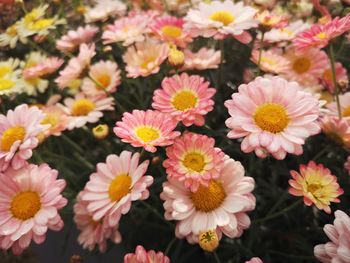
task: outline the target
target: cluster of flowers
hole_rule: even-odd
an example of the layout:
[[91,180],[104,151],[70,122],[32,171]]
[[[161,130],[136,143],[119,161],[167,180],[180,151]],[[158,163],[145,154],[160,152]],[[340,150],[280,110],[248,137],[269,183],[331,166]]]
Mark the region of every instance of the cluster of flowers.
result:
[[[288,154],[301,155],[306,139],[322,132],[345,149],[350,151],[350,92],[346,92],[348,82],[347,71],[340,62],[335,62],[331,41],[350,30],[350,15],[333,18],[328,13],[316,23],[306,22],[300,19],[293,21],[287,15],[267,10],[263,12],[240,1],[190,1],[177,6],[177,1],[147,1],[152,10],[142,11],[143,1],[132,1],[135,9],[127,13],[127,5],[117,0],[103,0],[83,11],[86,25],[70,31],[55,41],[56,49],[69,59],[66,63],[63,59],[45,54],[42,50],[30,52],[23,62],[14,57],[0,63],[0,95],[14,97],[21,92],[35,97],[47,91],[51,85],[57,85],[60,95],[51,96],[44,105],[20,105],[0,117],[0,181],[7,186],[0,189],[0,247],[19,254],[34,240],[37,244],[44,242],[47,229],[60,230],[64,225],[57,211],[66,205],[67,201],[61,194],[65,186],[65,180],[57,179],[58,173],[46,164],[36,165],[28,163],[34,149],[49,136],[60,136],[63,131],[81,128],[90,123],[97,123],[104,115],[104,111],[114,111],[114,97],[125,78],[133,79],[158,74],[162,67],[171,66],[169,76],[162,79],[161,86],[154,91],[150,109],[125,112],[113,129],[115,135],[123,142],[151,153],[157,152],[157,147],[165,147],[166,159],[162,162],[167,175],[160,198],[164,201],[165,219],[176,221],[176,238],[186,238],[189,243],[199,243],[207,252],[216,249],[207,244],[226,236],[230,238],[240,237],[251,223],[248,213],[255,209],[256,201],[252,192],[256,183],[253,178],[245,175],[244,167],[217,147],[214,139],[202,134],[175,130],[180,126],[204,126],[206,115],[214,109],[214,96],[218,91],[202,76],[183,71],[217,69],[225,60],[223,52],[205,46],[194,52],[189,44],[199,38],[221,41],[231,37],[246,45],[253,40],[250,30],[255,29],[259,32],[250,59],[257,65],[260,77],[250,68],[245,73],[245,81],[225,104],[230,116],[225,122],[228,129],[228,139],[240,139],[242,153],[254,152],[260,158],[271,156],[279,160],[285,159]],[[107,155],[105,163],[98,163],[84,188],[77,196],[74,208],[74,220],[81,231],[77,241],[86,249],[106,251],[108,239],[117,244],[122,241],[119,226],[121,218],[129,212],[134,201],[147,199],[154,178],[147,174],[149,160],[140,162],[142,155],[125,150],[118,154]],[[291,171],[289,194],[303,197],[307,206],[315,205],[319,209],[331,214],[331,202],[340,202],[339,197],[343,192],[331,171],[320,164],[311,161],[306,165],[300,165],[300,171]],[[0,35],[0,45],[15,49],[19,44],[38,46],[41,42],[50,40],[49,32],[65,22],[57,16],[44,18],[49,5],[43,5],[33,9]],[[350,245],[349,218],[343,211],[336,211],[334,225],[325,225],[325,231],[332,241],[328,244],[315,246],[315,255],[321,262],[329,262],[336,257],[339,262],[350,262]],[[147,251],[141,246],[137,246],[135,254],[126,254],[124,262],[171,262],[162,252]],[[120,63],[115,62],[112,51],[116,48],[122,52]],[[185,16],[171,16],[162,12],[167,8]],[[100,59],[101,50],[108,55],[109,59]],[[108,24],[108,18],[118,16],[114,23]],[[103,22],[102,34],[98,35],[101,29],[96,22]],[[345,166],[350,172],[350,155]],[[251,263],[263,262],[257,258],[252,258]],[[103,44],[96,46],[98,36]]]

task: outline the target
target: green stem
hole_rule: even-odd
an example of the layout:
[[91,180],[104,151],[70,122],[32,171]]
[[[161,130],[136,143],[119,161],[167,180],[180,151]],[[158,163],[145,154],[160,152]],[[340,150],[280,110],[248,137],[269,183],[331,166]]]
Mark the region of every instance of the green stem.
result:
[[262,31],[260,42],[259,53],[258,61],[257,68],[258,66],[257,76],[260,76],[261,75],[261,71],[260,66],[262,57],[263,49],[263,45],[264,41],[265,33],[266,32]]
[[264,223],[264,222],[274,218],[279,217],[279,216],[284,214],[300,205],[303,201],[303,199],[298,199],[297,201],[293,203],[289,206],[277,212],[267,216],[263,218],[252,222],[252,224],[259,224]]
[[329,144],[325,147],[315,155],[315,156],[311,159],[315,161],[319,158],[326,152],[328,152],[328,151],[332,146],[332,144]]
[[340,102],[339,97],[339,89],[336,78],[336,73],[335,62],[333,45],[332,43],[329,45],[328,54],[331,66],[332,73],[332,77],[333,85],[335,89],[335,98],[337,106],[339,119],[343,118],[342,117]]
[[77,151],[82,154],[86,153],[85,152],[81,147],[67,136],[64,134],[62,134],[61,137],[62,139]]
[[174,226],[168,221],[154,208],[150,205],[144,201],[140,201],[141,203],[142,204],[155,215],[164,222],[168,225],[172,227]]
[[221,263],[221,261],[216,252],[214,250],[213,255],[214,257],[216,262],[219,263]]
[[93,170],[95,166],[88,161],[84,158],[78,153],[74,153],[74,157],[78,159],[78,161],[79,161],[87,167],[88,169]]
[[171,248],[175,243],[177,240],[177,239],[175,236],[169,243],[164,253],[165,255],[169,255],[168,254]]

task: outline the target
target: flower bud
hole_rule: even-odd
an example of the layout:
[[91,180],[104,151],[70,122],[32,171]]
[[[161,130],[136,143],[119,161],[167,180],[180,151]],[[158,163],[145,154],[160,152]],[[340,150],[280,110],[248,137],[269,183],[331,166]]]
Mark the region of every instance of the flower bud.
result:
[[218,246],[219,244],[219,240],[217,234],[215,230],[207,230],[209,231],[204,231],[199,234],[199,244],[201,248],[205,251],[209,252],[213,252]]
[[171,48],[169,52],[168,59],[169,64],[174,67],[179,68],[183,66],[185,58],[184,53],[182,51],[175,48]]
[[105,139],[108,135],[109,133],[109,129],[107,125],[105,124],[101,124],[99,125],[95,127],[94,127],[92,131],[95,138],[101,140]]

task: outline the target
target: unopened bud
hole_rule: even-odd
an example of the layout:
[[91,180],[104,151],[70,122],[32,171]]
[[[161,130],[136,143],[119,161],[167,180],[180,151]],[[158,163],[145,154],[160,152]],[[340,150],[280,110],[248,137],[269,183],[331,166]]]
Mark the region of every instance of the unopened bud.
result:
[[73,255],[70,260],[70,263],[82,263],[83,261],[82,257],[79,255]]
[[205,251],[212,252],[217,248],[219,244],[219,240],[217,234],[215,230],[210,230],[202,232],[199,235],[199,244],[201,248]]
[[153,165],[157,165],[161,162],[161,158],[158,156],[154,156],[156,157],[153,157],[151,162]]
[[95,138],[101,140],[105,139],[108,135],[109,133],[109,129],[107,125],[105,124],[101,124],[93,128],[93,134]]
[[179,68],[183,66],[185,58],[184,53],[182,51],[175,48],[171,48],[169,52],[168,59],[169,64],[174,67]]

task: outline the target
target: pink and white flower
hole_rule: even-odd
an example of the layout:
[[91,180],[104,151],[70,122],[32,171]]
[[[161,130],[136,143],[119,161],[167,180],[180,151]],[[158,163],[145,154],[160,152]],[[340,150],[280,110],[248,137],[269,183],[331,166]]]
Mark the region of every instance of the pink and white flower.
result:
[[183,74],[164,79],[161,84],[162,88],[155,91],[154,93],[152,107],[157,110],[171,115],[178,122],[182,121],[186,127],[194,124],[200,126],[205,124],[204,116],[209,112],[213,110],[214,101],[212,99],[216,91],[214,88],[209,88],[210,83],[206,81],[201,77],[197,75],[187,75],[187,73],[183,73]]
[[118,86],[121,84],[121,75],[120,77],[121,72],[118,67],[117,63],[110,61],[99,61],[91,66],[89,72],[89,78],[84,78],[82,86],[82,90],[85,94],[93,96],[99,94],[112,93],[116,91]]
[[2,208],[0,215],[0,247],[5,250],[11,249],[15,255],[21,254],[23,250],[29,247],[32,240],[39,245],[45,241],[46,233],[48,229],[56,231],[62,230],[64,223],[57,212],[67,204],[67,201],[61,194],[66,184],[63,179],[57,179],[58,173],[56,170],[52,169],[46,164],[37,165],[29,164],[18,170],[8,169],[4,174],[0,174],[0,182],[1,188],[0,204]]
[[148,111],[134,110],[130,113],[126,112],[123,115],[122,121],[118,121],[113,130],[116,135],[121,138],[123,142],[130,143],[134,147],[143,147],[147,151],[152,152],[156,152],[156,146],[167,146],[173,144],[174,139],[180,135],[180,132],[174,130],[177,125],[177,121],[172,118],[168,115],[158,111],[146,110]]
[[215,230],[219,235],[223,234],[231,238],[238,237],[242,235],[244,229],[247,229],[250,225],[250,220],[247,213],[255,208],[255,198],[252,193],[254,186],[254,179],[250,177],[244,176],[244,169],[240,162],[230,159],[227,155],[222,169],[218,178],[211,180],[208,187],[200,186],[196,192],[192,192],[181,183],[176,180],[169,178],[163,185],[163,191],[160,196],[164,201],[165,217],[168,220],[177,220],[175,233],[178,238],[186,238],[190,243],[198,242],[198,236],[202,231]]
[[350,124],[348,120],[344,118],[345,119],[340,119],[336,116],[327,115],[322,118],[321,121],[322,132],[331,140],[348,150],[350,150]]
[[[292,41],[295,37],[296,35],[310,27],[310,24],[305,22],[301,20],[297,20],[297,21],[292,22],[284,27],[280,28],[274,28],[264,34],[264,41],[268,42],[269,43],[275,43],[285,41]],[[261,33],[259,33],[257,38],[261,40]]]
[[126,64],[127,77],[134,78],[141,77],[139,76],[145,77],[159,72],[160,66],[167,58],[169,51],[168,45],[164,43],[162,45],[154,42],[148,41],[144,42],[137,43],[133,46],[129,47],[126,52],[123,56],[123,59]]
[[28,79],[29,78],[38,78],[55,72],[61,67],[64,62],[64,60],[57,57],[51,57],[45,59],[34,66],[30,67],[26,67],[23,71],[23,76]]
[[284,159],[287,153],[299,155],[303,152],[302,146],[305,142],[306,138],[320,132],[320,126],[317,122],[320,112],[320,102],[310,93],[302,91],[299,85],[295,82],[289,82],[280,77],[265,78],[257,77],[254,81],[239,86],[239,92],[232,95],[232,100],[225,101],[225,105],[228,109],[231,117],[226,120],[226,124],[231,130],[228,134],[228,138],[244,138],[241,144],[242,151],[246,153],[254,151],[260,157],[266,157],[268,153],[272,154],[276,159]]
[[331,240],[325,244],[316,245],[314,248],[314,255],[320,262],[325,263],[337,262],[338,263],[346,263],[350,261],[350,220],[349,216],[342,211],[338,209],[335,213],[335,219],[333,224],[326,224],[323,229],[325,233],[328,237]]
[[[337,83],[341,89],[346,90],[348,86],[349,82],[349,80],[346,68],[341,64],[341,63],[337,62],[335,63],[335,67],[336,77]],[[330,66],[330,64],[327,69],[323,72],[321,79],[321,81],[328,90],[332,93],[334,93],[335,89],[334,87],[333,80],[332,70]]]
[[85,22],[87,23],[91,23],[99,21],[104,21],[108,19],[108,17],[113,16],[120,16],[124,15],[127,9],[127,6],[122,2],[118,0],[95,0],[96,5],[93,7],[88,9],[88,10],[85,14]]
[[153,176],[145,175],[150,161],[145,161],[139,164],[140,154],[138,153],[133,154],[128,151],[124,151],[118,156],[113,154],[108,156],[106,159],[106,163],[98,163],[96,172],[90,175],[90,179],[85,188],[81,197],[83,201],[88,201],[87,209],[92,215],[93,220],[98,221],[105,217],[108,221],[108,225],[111,227],[115,227],[119,222],[121,215],[129,212],[132,202],[138,200],[144,200],[148,198],[149,194],[148,188],[153,182]]
[[225,0],[224,2],[216,1],[212,1],[209,3],[201,2],[198,7],[198,9],[190,9],[184,19],[186,20],[185,28],[193,37],[202,36],[207,38],[212,37],[218,39],[222,39],[229,35],[231,35],[241,42],[245,43],[249,43],[252,39],[250,35],[246,30],[257,27],[258,23],[255,19],[256,9],[248,6],[244,6],[242,1],[235,3],[229,0]]
[[69,30],[66,35],[62,36],[56,43],[56,48],[61,51],[65,53],[68,53],[73,51],[79,46],[84,43],[88,43],[92,40],[99,29],[98,28],[94,26],[87,25],[84,27],[79,27],[75,30]]
[[215,140],[207,136],[193,133],[185,133],[183,136],[176,139],[173,145],[166,148],[167,159],[162,163],[166,170],[168,177],[184,183],[185,187],[190,189],[193,192],[197,191],[200,186],[208,187],[210,181],[218,178],[224,163],[224,154],[221,149],[215,147]]
[[9,110],[6,115],[0,115],[0,170],[3,171],[11,164],[14,169],[20,169],[32,155],[32,150],[38,146],[39,141],[37,137],[40,134],[50,127],[50,125],[42,125],[41,123],[45,117],[44,113],[36,107],[29,107],[25,104],[17,106],[14,110]]
[[93,251],[97,245],[100,252],[103,253],[107,250],[107,240],[112,240],[116,245],[120,243],[122,239],[120,232],[118,230],[118,225],[114,227],[109,226],[106,217],[98,221],[93,220],[92,215],[93,214],[88,211],[87,207],[89,203],[86,201],[82,200],[82,195],[84,195],[84,192],[80,192],[77,197],[77,202],[74,206],[74,220],[78,228],[81,232],[78,237],[78,243],[82,245],[84,249],[89,249],[87,250]]
[[182,71],[191,70],[197,70],[216,69],[218,68],[221,62],[221,51],[217,51],[214,49],[209,49],[205,47],[203,47],[197,52],[193,52],[189,49],[185,49],[184,52],[185,58],[184,65],[181,69]]
[[173,16],[163,16],[165,17],[156,18],[154,22],[150,27],[155,36],[162,41],[173,44],[182,48],[186,47],[188,43],[192,42],[192,38],[186,30],[184,30],[184,21],[182,18],[178,18]]
[[[262,52],[260,61],[260,65],[259,65],[261,70],[268,73],[278,74],[282,72],[284,72],[288,70],[289,64],[290,62],[277,51],[279,50],[269,49],[271,50],[264,51]],[[259,59],[260,51],[255,49],[252,52],[251,60],[257,65],[259,64]]]
[[[347,93],[341,94],[339,96],[340,108],[342,116],[343,117],[348,120],[350,120],[350,92],[345,92]],[[328,104],[327,103],[327,107],[330,111],[329,113],[334,116],[338,116],[337,102],[332,102]]]
[[165,255],[161,252],[155,252],[154,250],[146,251],[144,247],[140,245],[136,247],[135,253],[129,253],[125,255],[124,259],[124,263],[170,263],[170,259]]

